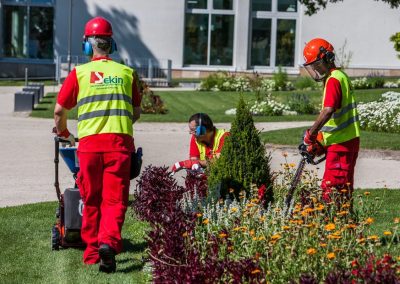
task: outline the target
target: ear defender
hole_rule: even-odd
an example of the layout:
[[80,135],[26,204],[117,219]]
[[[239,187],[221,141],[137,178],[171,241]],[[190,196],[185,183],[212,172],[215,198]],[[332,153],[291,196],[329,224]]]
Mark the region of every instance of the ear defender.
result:
[[206,134],[206,130],[205,126],[202,125],[202,113],[200,113],[198,125],[196,128],[195,133],[196,136],[200,136]]
[[325,62],[329,63],[333,63],[335,59],[335,54],[332,52],[327,50],[323,47],[321,45],[320,49],[320,53],[319,58],[323,53],[325,56],[324,58]]
[[86,38],[82,43],[82,50],[84,54],[84,55],[89,56],[93,55],[93,49],[90,43]]
[[[91,44],[86,37],[82,43],[82,50],[84,54],[84,55],[88,56],[92,56],[93,54],[93,49]],[[111,38],[111,48],[109,54],[111,54],[116,51],[118,50],[116,42]]]

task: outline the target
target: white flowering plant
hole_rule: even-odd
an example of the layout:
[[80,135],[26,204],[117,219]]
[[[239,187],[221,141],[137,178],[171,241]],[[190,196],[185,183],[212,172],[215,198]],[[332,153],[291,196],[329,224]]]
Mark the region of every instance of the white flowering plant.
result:
[[365,103],[359,103],[358,108],[361,128],[365,130],[381,132],[400,133],[400,93],[396,92],[387,92],[382,94],[382,98],[378,101],[371,102]]
[[271,94],[267,94],[264,100],[260,101],[256,101],[250,108],[250,112],[254,115],[265,116],[278,116],[283,115],[284,112],[290,111],[290,109],[288,105],[278,102],[273,98]]

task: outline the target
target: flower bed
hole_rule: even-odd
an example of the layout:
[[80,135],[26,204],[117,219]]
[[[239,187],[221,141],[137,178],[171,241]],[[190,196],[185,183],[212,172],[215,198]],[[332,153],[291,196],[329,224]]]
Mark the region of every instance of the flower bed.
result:
[[[142,177],[135,195],[134,209],[141,218],[150,222],[152,230],[149,234],[149,252],[154,283],[176,282],[181,283],[286,283],[290,282],[313,283],[325,282],[332,283],[398,283],[400,274],[400,258],[389,254],[393,249],[399,227],[399,219],[394,220],[393,227],[388,229],[382,236],[371,234],[371,225],[374,221],[373,215],[380,207],[379,200],[370,200],[368,193],[354,198],[357,208],[353,213],[350,202],[344,202],[339,208],[333,203],[326,204],[321,201],[315,175],[311,171],[305,174],[300,187],[301,192],[297,197],[298,202],[291,208],[293,213],[288,215],[284,213],[287,209],[282,204],[290,181],[293,176],[295,165],[285,164],[282,171],[277,174],[273,185],[276,201],[266,211],[255,189],[249,196],[242,194],[238,200],[220,200],[216,202],[202,197],[206,189],[205,181],[189,175],[185,188],[178,186],[173,178],[169,176],[166,168],[147,168]],[[344,190],[338,196],[347,195]]]
[[362,103],[358,104],[358,109],[360,120],[360,124],[361,128],[365,130],[381,132],[400,133],[400,93],[392,92],[387,92],[382,95],[382,99],[376,102]]

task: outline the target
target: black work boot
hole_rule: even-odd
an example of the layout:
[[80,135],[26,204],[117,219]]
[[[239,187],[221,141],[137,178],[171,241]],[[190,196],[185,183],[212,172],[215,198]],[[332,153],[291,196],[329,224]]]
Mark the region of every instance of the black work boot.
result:
[[99,267],[99,271],[108,273],[112,273],[116,271],[115,251],[108,245],[106,244],[102,244],[99,248],[100,263]]

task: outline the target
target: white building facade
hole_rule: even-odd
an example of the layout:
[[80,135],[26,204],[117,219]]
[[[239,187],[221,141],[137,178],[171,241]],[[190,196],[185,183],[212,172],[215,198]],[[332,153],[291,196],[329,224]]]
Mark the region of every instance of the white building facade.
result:
[[392,34],[400,31],[400,9],[392,9],[385,2],[370,0],[348,0],[328,5],[326,9],[311,17],[304,15],[304,7],[294,0],[79,0],[0,0],[0,20],[2,27],[0,31],[0,77],[20,77],[22,68],[29,66],[34,77],[55,72],[57,59],[61,57],[82,55],[81,48],[83,30],[86,21],[95,16],[103,16],[113,24],[114,36],[119,50],[115,58],[133,66],[141,61],[150,59],[157,62],[163,62],[167,59],[172,61],[173,77],[195,78],[204,76],[213,71],[223,70],[233,72],[255,72],[271,74],[280,66],[293,75],[302,73],[302,50],[306,42],[315,37],[325,38],[333,44],[339,58],[350,58],[345,63],[351,76],[372,75],[400,76],[400,61],[389,39]]

